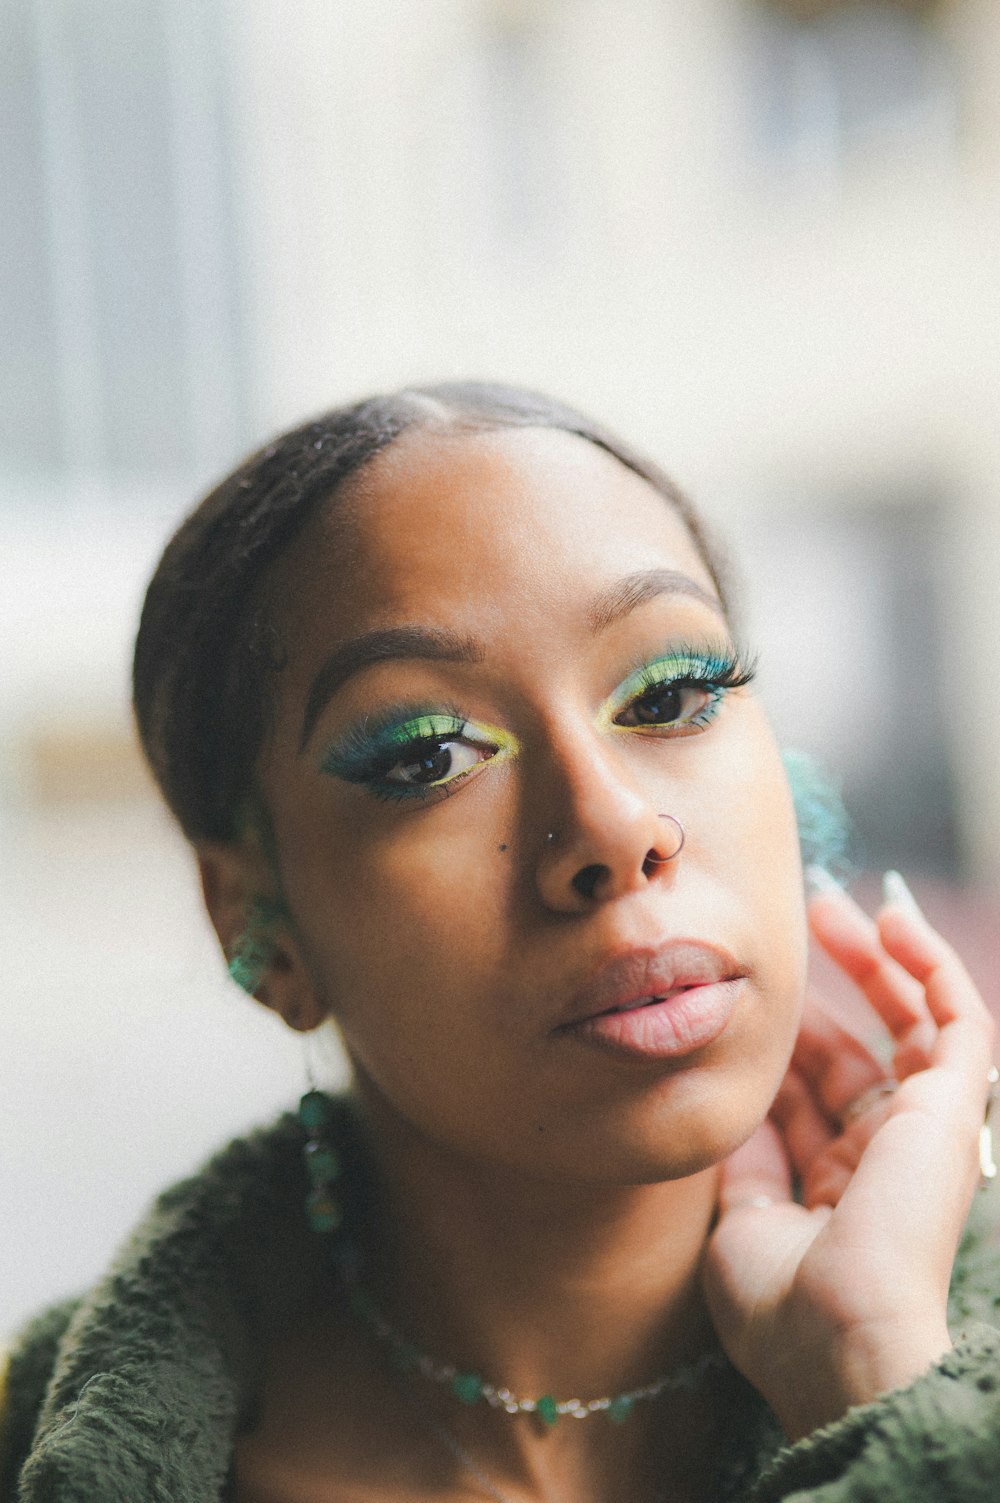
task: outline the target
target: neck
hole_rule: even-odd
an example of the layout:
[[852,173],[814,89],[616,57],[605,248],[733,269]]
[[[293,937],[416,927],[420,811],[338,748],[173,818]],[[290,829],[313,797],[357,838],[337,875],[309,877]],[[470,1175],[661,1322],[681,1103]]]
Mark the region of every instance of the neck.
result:
[[[711,1342],[711,1328],[700,1291],[699,1268],[716,1201],[717,1170],[662,1184],[628,1186],[552,1183],[454,1155],[423,1138],[391,1111],[378,1095],[361,1087],[361,1099],[370,1134],[381,1208],[363,1278],[390,1320],[435,1359],[474,1372],[521,1397],[592,1398],[613,1396],[649,1383],[699,1356]],[[681,1412],[674,1395],[635,1408],[626,1425],[613,1426],[601,1415],[582,1423],[562,1422],[559,1442],[545,1437],[548,1458],[570,1445],[587,1451],[597,1443],[605,1460],[648,1447],[648,1430],[664,1424],[664,1405]],[[539,1427],[488,1411],[473,1415],[448,1394],[429,1394],[429,1385],[414,1377],[438,1413],[482,1453],[485,1446],[538,1463]]]

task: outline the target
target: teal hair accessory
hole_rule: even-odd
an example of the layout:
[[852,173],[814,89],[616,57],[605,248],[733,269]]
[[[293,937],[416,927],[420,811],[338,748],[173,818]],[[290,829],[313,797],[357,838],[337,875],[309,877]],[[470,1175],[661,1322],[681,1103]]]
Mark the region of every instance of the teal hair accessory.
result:
[[803,867],[819,866],[844,884],[851,875],[855,865],[849,854],[851,835],[850,821],[839,790],[829,775],[811,755],[796,748],[784,748],[781,755],[791,789],[798,827]]

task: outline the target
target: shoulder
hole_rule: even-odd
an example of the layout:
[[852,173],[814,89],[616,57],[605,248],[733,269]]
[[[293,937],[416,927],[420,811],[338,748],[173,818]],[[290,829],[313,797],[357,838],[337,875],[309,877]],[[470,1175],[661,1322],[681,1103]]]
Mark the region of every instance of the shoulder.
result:
[[69,1300],[52,1307],[31,1320],[4,1354],[0,1354],[0,1503],[13,1498],[17,1477],[30,1448],[38,1417],[53,1370],[59,1345],[80,1301]]
[[[302,1158],[303,1134],[295,1115],[288,1114],[271,1126],[229,1144],[195,1174],[164,1191],[134,1231],[103,1278],[81,1298],[46,1311],[25,1328],[10,1351],[5,1408],[6,1453],[0,1502],[58,1496],[147,1498],[150,1478],[159,1478],[157,1494],[182,1503],[212,1495],[205,1483],[211,1477],[220,1489],[229,1464],[232,1432],[254,1388],[255,1366],[268,1331],[281,1324],[307,1287],[322,1274],[321,1248],[309,1230],[303,1210],[307,1184]],[[349,1114],[349,1106],[337,1100],[334,1114]]]

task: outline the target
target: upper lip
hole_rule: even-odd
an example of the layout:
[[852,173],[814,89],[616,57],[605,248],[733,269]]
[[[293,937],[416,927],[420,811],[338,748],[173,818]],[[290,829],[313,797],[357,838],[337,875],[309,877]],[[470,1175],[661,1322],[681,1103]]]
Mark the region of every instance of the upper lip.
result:
[[685,938],[671,940],[657,947],[637,948],[612,956],[592,972],[587,982],[577,990],[556,1025],[556,1031],[621,1008],[668,995],[685,988],[736,979],[747,973],[725,949],[699,940]]

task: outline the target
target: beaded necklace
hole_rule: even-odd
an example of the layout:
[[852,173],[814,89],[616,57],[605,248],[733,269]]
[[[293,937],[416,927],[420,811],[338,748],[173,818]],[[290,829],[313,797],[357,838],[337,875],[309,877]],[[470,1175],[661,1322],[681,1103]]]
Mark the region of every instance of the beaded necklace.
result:
[[[357,1262],[348,1248],[341,1247],[337,1261],[341,1278],[347,1288],[350,1311],[387,1350],[392,1368],[403,1374],[415,1374],[448,1388],[457,1399],[469,1406],[484,1400],[492,1409],[511,1415],[532,1414],[550,1428],[566,1415],[580,1420],[602,1412],[614,1423],[624,1423],[638,1402],[656,1399],[666,1391],[694,1390],[710,1371],[728,1366],[721,1348],[709,1349],[694,1362],[678,1366],[651,1383],[622,1393],[584,1400],[573,1398],[559,1400],[549,1393],[536,1398],[516,1396],[509,1388],[487,1381],[481,1375],[432,1358],[387,1319],[358,1278]],[[343,1207],[335,1189],[342,1172],[339,1157],[325,1137],[331,1118],[331,1101],[322,1091],[310,1090],[300,1101],[299,1118],[307,1136],[304,1153],[310,1189],[307,1199],[307,1215],[312,1229],[323,1235],[336,1234],[343,1224]],[[463,1464],[470,1464],[457,1452],[453,1440],[446,1442]]]

